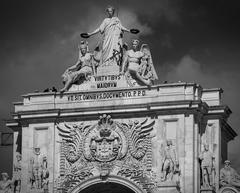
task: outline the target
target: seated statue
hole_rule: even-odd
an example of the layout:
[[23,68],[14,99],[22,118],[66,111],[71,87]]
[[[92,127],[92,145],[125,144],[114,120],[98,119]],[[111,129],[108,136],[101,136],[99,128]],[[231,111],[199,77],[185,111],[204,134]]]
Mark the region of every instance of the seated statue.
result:
[[150,81],[157,80],[158,78],[157,74],[156,73],[155,69],[153,65],[152,59],[150,51],[150,49],[147,44],[142,44],[141,49],[141,50],[144,54],[144,56],[142,58],[141,63],[140,70],[139,72],[144,79],[147,80],[149,79]]
[[158,79],[153,65],[149,47],[145,44],[142,45],[141,50],[138,50],[139,46],[139,40],[133,40],[132,43],[132,49],[127,51],[126,54],[125,58],[123,62],[122,71],[122,75],[124,72],[124,70],[127,70],[131,77],[137,81],[140,85],[145,85],[149,86],[153,84],[153,80]]
[[7,173],[3,173],[1,174],[2,178],[2,181],[0,181],[0,193],[12,193],[13,191],[12,187],[13,185],[13,181],[9,179],[9,177]]
[[63,75],[62,74],[64,84],[64,88],[61,89],[60,92],[64,92],[68,90],[72,84],[73,84],[78,81],[81,81],[88,80],[89,76],[93,74],[95,70],[95,68],[93,65],[93,56],[92,54],[88,52],[87,45],[86,43],[82,41],[80,45],[79,57],[77,63],[66,70]]
[[232,186],[239,189],[240,187],[240,176],[230,165],[230,161],[228,160],[227,159],[224,163],[224,169],[223,167],[220,171],[220,185],[223,186]]

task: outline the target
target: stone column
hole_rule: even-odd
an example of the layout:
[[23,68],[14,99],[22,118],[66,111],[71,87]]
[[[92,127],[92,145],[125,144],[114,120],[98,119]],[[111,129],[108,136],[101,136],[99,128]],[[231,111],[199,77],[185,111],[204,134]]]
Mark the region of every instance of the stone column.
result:
[[22,128],[22,173],[21,192],[23,193],[27,193],[28,191],[29,183],[29,159],[33,152],[33,148],[32,150],[33,144],[33,137],[32,139],[33,134],[33,130],[31,129],[27,126],[23,127]]
[[195,157],[194,138],[195,137],[194,132],[194,117],[191,113],[191,115],[185,116],[185,162],[184,175],[185,175],[183,192],[186,193],[191,193],[195,192],[195,184],[194,180],[195,172],[195,164],[194,166],[195,161]]

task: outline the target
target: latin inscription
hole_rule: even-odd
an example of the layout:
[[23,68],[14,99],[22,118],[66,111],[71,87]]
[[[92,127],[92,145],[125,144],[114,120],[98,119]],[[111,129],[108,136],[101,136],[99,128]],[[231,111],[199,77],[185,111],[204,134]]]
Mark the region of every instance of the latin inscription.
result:
[[97,88],[104,88],[117,87],[117,81],[121,79],[121,76],[119,75],[110,75],[106,76],[97,76],[96,75],[95,80],[97,83]]
[[119,75],[109,75],[107,76],[95,76],[95,81],[113,81],[120,80],[121,76]]
[[69,95],[68,97],[68,101],[77,101],[94,100],[108,99],[121,98],[129,98],[141,96],[145,96],[146,94],[145,90],[133,90],[131,91],[120,91],[110,92],[92,93],[81,94]]

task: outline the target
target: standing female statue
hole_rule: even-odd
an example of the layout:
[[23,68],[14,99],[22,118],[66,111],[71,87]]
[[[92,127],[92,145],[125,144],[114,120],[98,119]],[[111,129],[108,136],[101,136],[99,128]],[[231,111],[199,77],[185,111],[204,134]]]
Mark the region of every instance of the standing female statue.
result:
[[121,25],[119,18],[114,16],[115,9],[111,6],[108,6],[106,10],[107,14],[107,18],[105,18],[100,26],[94,31],[90,33],[84,33],[80,35],[83,37],[89,37],[96,34],[100,32],[103,36],[102,47],[102,59],[101,63],[105,63],[112,58],[113,58],[116,53],[121,53],[122,43],[123,32],[139,33],[139,30],[133,29],[130,30]]

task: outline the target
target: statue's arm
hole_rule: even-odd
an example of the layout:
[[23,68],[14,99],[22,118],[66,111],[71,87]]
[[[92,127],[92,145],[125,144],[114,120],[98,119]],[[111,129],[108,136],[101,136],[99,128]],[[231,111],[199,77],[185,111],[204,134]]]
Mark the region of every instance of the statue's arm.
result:
[[93,53],[92,55],[91,53],[91,61],[90,59],[93,72],[93,75],[96,76],[96,68],[94,60],[95,60],[94,57]]
[[67,67],[67,71],[74,71],[78,69],[81,64],[81,54],[79,50],[79,56],[77,61],[74,65],[69,67],[68,69]]
[[120,27],[122,28],[122,31],[127,32],[131,33],[130,32],[130,30],[124,27],[124,26]]
[[88,33],[89,37],[90,36],[94,35],[100,32],[100,28],[98,28],[92,32]]
[[105,29],[106,23],[107,22],[106,19],[104,19],[100,26],[95,30],[92,32],[88,33],[89,37],[90,36],[94,35],[98,33],[103,33]]
[[175,148],[173,152],[174,152],[174,163],[176,164],[178,162],[176,152]]
[[236,170],[234,170],[234,177],[239,180],[240,180],[240,176]]
[[124,74],[124,71],[128,61],[129,56],[128,55],[128,51],[126,54],[126,57],[124,57],[124,60],[122,64],[122,69],[121,74]]
[[203,152],[200,152],[199,157],[200,160],[203,160]]
[[222,185],[226,185],[224,184],[228,183],[226,179],[225,180],[225,175],[223,170],[220,170],[220,182]]
[[76,71],[80,68],[81,64],[81,62],[79,59],[76,64],[68,68],[67,71]]

